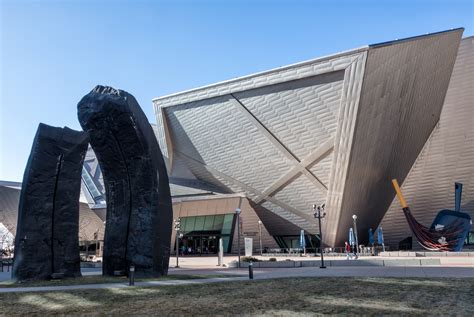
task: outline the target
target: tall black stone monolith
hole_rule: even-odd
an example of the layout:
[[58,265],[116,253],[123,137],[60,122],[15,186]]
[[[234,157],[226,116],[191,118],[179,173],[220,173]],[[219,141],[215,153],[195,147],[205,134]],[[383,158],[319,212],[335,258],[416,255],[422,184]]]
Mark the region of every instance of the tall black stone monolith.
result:
[[67,128],[52,127],[41,123],[38,128],[24,175],[20,197],[13,269],[13,278],[21,281],[33,279],[49,279],[53,273],[61,273],[69,277],[81,276],[80,265],[78,233],[79,227],[79,201],[82,167],[88,144],[87,134]]
[[99,162],[103,174],[106,191],[107,213],[103,258],[103,275],[113,275],[115,271],[128,272],[129,265],[134,264],[137,275],[157,276],[166,275],[168,270],[172,221],[172,206],[168,178],[165,163],[152,128],[135,98],[127,92],[109,87],[97,86],[78,103],[78,115],[81,126],[89,134],[90,142]]

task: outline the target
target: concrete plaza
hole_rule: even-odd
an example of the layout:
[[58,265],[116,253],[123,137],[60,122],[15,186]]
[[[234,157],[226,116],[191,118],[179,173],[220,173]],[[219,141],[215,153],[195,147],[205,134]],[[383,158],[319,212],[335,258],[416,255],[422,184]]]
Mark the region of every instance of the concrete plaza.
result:
[[[328,257],[325,261],[339,261],[340,265],[332,266],[322,269],[317,266],[258,268],[253,270],[255,280],[282,278],[313,277],[375,277],[422,278],[474,278],[474,265],[470,262],[472,258],[457,259],[459,264],[454,266],[449,264],[428,266],[412,266],[408,265],[384,266],[352,265],[356,263],[364,263],[365,257],[361,257],[357,260],[346,260],[340,257]],[[179,262],[179,268],[175,268],[176,258],[170,259],[169,275],[209,275],[209,278],[190,280],[181,279],[148,281],[135,283],[136,286],[149,286],[172,285],[194,284],[228,282],[248,279],[248,269],[231,267],[217,266],[217,257],[180,257]],[[13,292],[47,291],[60,290],[85,289],[120,288],[127,287],[127,283],[110,283],[106,284],[73,285],[65,286],[20,287],[14,288],[0,288],[0,293]],[[291,262],[286,260],[309,262],[318,259],[314,257],[293,257],[289,258],[278,258],[277,263]],[[101,267],[96,268],[82,268],[83,276],[101,275]],[[8,281],[11,277],[10,272],[0,272],[0,281]],[[237,260],[237,256],[225,256],[224,261],[227,265]],[[407,259],[399,258],[395,260],[392,256],[391,261],[399,260],[402,265]],[[214,277],[217,275],[230,275],[227,277]],[[379,259],[381,257],[367,257]]]

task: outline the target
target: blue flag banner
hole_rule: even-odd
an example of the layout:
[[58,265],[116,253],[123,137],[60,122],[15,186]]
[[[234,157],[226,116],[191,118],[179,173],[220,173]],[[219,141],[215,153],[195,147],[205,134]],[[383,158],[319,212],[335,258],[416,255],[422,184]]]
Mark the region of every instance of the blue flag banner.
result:
[[374,244],[374,236],[372,228],[369,228],[369,244],[372,245]]
[[304,230],[301,230],[300,235],[300,248],[303,249],[304,249],[306,245],[305,241],[305,237]]
[[349,244],[351,245],[355,245],[355,240],[352,226],[349,230]]
[[378,237],[378,243],[379,245],[383,245],[384,243],[383,232],[381,226],[380,228],[379,226],[377,235]]

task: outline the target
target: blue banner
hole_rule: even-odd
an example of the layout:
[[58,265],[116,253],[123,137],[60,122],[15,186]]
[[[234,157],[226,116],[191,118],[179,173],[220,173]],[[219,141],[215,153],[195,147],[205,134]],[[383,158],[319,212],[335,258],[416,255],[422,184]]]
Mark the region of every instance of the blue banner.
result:
[[379,245],[383,245],[384,243],[383,232],[381,226],[380,228],[379,226],[377,235],[378,237],[378,243]]
[[306,245],[305,241],[305,237],[304,230],[301,230],[300,235],[300,248],[303,249],[304,249]]
[[352,226],[349,230],[349,244],[351,245],[355,245],[355,240]]

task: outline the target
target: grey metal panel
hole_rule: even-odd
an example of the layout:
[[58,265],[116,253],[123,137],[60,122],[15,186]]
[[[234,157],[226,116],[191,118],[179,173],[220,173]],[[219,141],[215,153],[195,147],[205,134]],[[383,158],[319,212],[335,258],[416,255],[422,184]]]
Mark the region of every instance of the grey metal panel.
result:
[[327,139],[335,136],[344,76],[344,71],[339,71],[312,77],[301,80],[287,82],[238,93],[234,95],[246,108],[284,144],[288,147],[291,152],[300,160],[309,154],[311,150],[318,147]]
[[[18,214],[18,209],[20,190],[19,188],[12,188],[0,186],[0,220],[13,235],[16,235],[16,230]],[[99,235],[99,240],[103,239],[104,229],[103,221],[89,208],[87,204],[81,203],[79,205],[79,240],[94,240],[94,234],[98,229]]]
[[203,190],[176,184],[170,183],[170,187],[171,195],[172,197],[181,196],[189,196],[198,195],[211,194],[213,193],[205,190]]
[[320,204],[325,203],[326,197],[326,192],[324,192],[312,185],[312,184],[307,178],[302,175],[274,195],[275,198],[286,203],[294,208],[303,212],[307,214],[310,219],[313,217],[312,204]]
[[[334,139],[330,138],[320,146],[313,151],[307,156],[297,165],[292,168],[289,172],[283,175],[274,183],[269,187],[266,188],[253,202],[258,203],[263,200],[272,195],[295,180],[298,177],[303,174],[305,176],[319,189],[323,191],[326,196],[327,190],[327,186],[318,179],[315,175],[306,169],[314,164],[318,164],[325,159],[332,153],[334,145]],[[307,177],[309,173],[311,177]],[[329,172],[330,168],[327,169]]]
[[168,150],[165,133],[163,117],[161,111],[157,111],[156,116],[157,124],[151,124],[152,127],[156,137],[161,151],[163,156],[168,163],[168,156],[169,158]]
[[351,149],[353,141],[356,118],[358,111],[360,96],[366,64],[367,53],[363,53],[345,71],[345,78],[341,103],[338,119],[338,126],[335,139],[333,159],[329,180],[329,187],[326,204],[327,215],[323,225],[326,229],[327,234],[324,234],[329,237],[337,228],[336,224],[338,220],[342,203],[342,199],[346,181]]
[[14,235],[16,235],[16,231],[18,215],[18,206],[19,202],[20,188],[12,188],[5,186],[0,186],[0,220],[9,231]]
[[[195,189],[212,194],[223,194],[218,187],[212,185],[201,180],[196,179],[178,178],[174,177],[170,177],[170,186],[174,185],[178,185],[183,186],[189,188]],[[171,189],[172,193],[173,195],[173,189]]]
[[327,186],[329,183],[330,174],[332,165],[334,158],[334,153],[330,153],[329,155],[310,168],[310,170],[321,182]]
[[265,226],[268,231],[272,236],[279,235],[300,235],[300,227],[299,227],[273,212],[269,210],[261,205],[256,204],[249,201],[251,206],[255,211],[258,216]]
[[357,49],[353,50],[311,60],[247,76],[230,80],[191,90],[153,99],[155,114],[161,108],[194,101],[206,99],[261,87],[323,74],[345,69],[359,58],[361,54],[365,54],[367,47]]
[[[253,201],[256,201],[258,197],[262,196],[261,192],[244,183],[237,179],[231,177],[208,165],[203,164],[198,162],[197,161],[185,156],[181,153],[178,154],[182,157],[185,158],[192,168],[199,168],[206,171],[218,182],[226,186],[233,192],[245,192],[246,196]],[[283,209],[297,215],[301,218],[309,220],[308,214],[297,209],[292,207],[284,202],[272,197],[266,197],[266,201],[267,200],[271,202],[279,208],[277,209]],[[209,176],[201,173],[200,179],[204,179]],[[207,178],[207,181],[212,182],[214,181],[211,179]]]
[[439,119],[440,114],[463,30],[456,30],[392,44],[369,49],[351,154],[339,217],[327,223],[327,227],[333,228],[328,235],[328,244],[333,245],[343,245],[348,229],[352,224],[351,215],[355,213],[359,216],[358,222],[360,241],[365,242],[368,228],[377,226],[391,203],[394,195],[390,180],[396,178],[403,181]]
[[[474,58],[474,37],[462,39],[439,122],[423,149],[402,185],[402,191],[416,219],[425,225],[430,225],[440,209],[454,209],[454,181],[463,183],[463,193],[462,210],[468,212],[474,219]],[[386,244],[397,248],[399,242],[412,234],[402,213],[398,200],[394,199],[381,223],[383,228]],[[414,240],[412,245],[415,249],[419,247]]]
[[101,219],[98,214],[89,208],[87,204],[81,203],[79,209],[79,241],[91,241],[95,240],[94,234],[97,233],[98,240],[103,240],[104,238],[105,229],[104,220]]
[[173,155],[173,159],[172,168],[170,173],[170,177],[184,178],[191,179],[196,179],[195,175],[192,172],[188,167],[184,161],[178,157]]
[[190,158],[183,154],[179,152],[175,152],[174,155],[176,160],[180,160],[185,162],[186,166],[193,174],[197,179],[206,183],[218,189],[217,191],[221,193],[230,193],[234,192],[239,191],[238,187],[233,187],[231,183],[227,183],[227,184],[223,182],[214,175],[200,162]]
[[[308,64],[281,72],[271,73],[272,78],[251,77],[255,81],[243,83],[234,82],[235,86],[223,89],[235,94],[198,100],[218,93],[201,89],[199,94],[186,93],[155,100],[155,109],[161,109],[168,121],[174,159],[184,160],[187,166],[198,179],[222,188],[224,192],[245,192],[248,197],[257,202],[265,202],[269,209],[310,232],[316,232],[310,210],[313,203],[325,200],[326,193],[312,194],[319,189],[326,191],[334,175],[329,164],[320,165],[318,170],[327,183],[323,184],[309,169],[329,156],[334,146],[334,135],[343,136],[344,141],[337,140],[338,156],[333,160],[340,162],[350,144],[348,135],[352,133],[359,95],[366,54],[364,50],[356,55],[340,56],[313,64]],[[301,187],[305,200],[297,203],[298,209],[290,205],[290,195],[279,194],[284,200],[271,195],[291,184],[301,174],[304,179],[312,181]],[[278,107],[270,121],[259,110],[259,106],[269,108]],[[233,98],[241,98],[249,102],[254,112],[250,111],[242,101]],[[171,106],[171,100],[191,102]],[[293,148],[302,157],[296,157],[287,143],[292,143]],[[287,133],[278,126],[293,126]],[[312,120],[315,126],[314,131],[309,131]],[[285,143],[277,137],[277,131],[284,138]],[[289,116],[279,115],[287,112],[287,108],[291,110]],[[275,98],[284,101],[279,103],[273,102]],[[254,90],[240,93],[245,88]],[[262,103],[258,103],[251,98],[258,98]],[[298,125],[308,128],[300,131]]]
[[258,190],[262,191],[272,183],[278,179],[279,175],[288,171],[294,164],[267,139],[252,122],[236,108],[234,104],[229,101],[229,97],[220,97],[215,99],[172,107],[167,109],[167,113],[172,130],[172,137],[175,150],[193,159],[211,167]]
[[319,232],[317,227],[314,221],[310,221],[309,219],[302,218],[284,208],[281,207],[269,201],[259,204],[266,209],[269,210],[287,221],[311,233],[315,234]]

